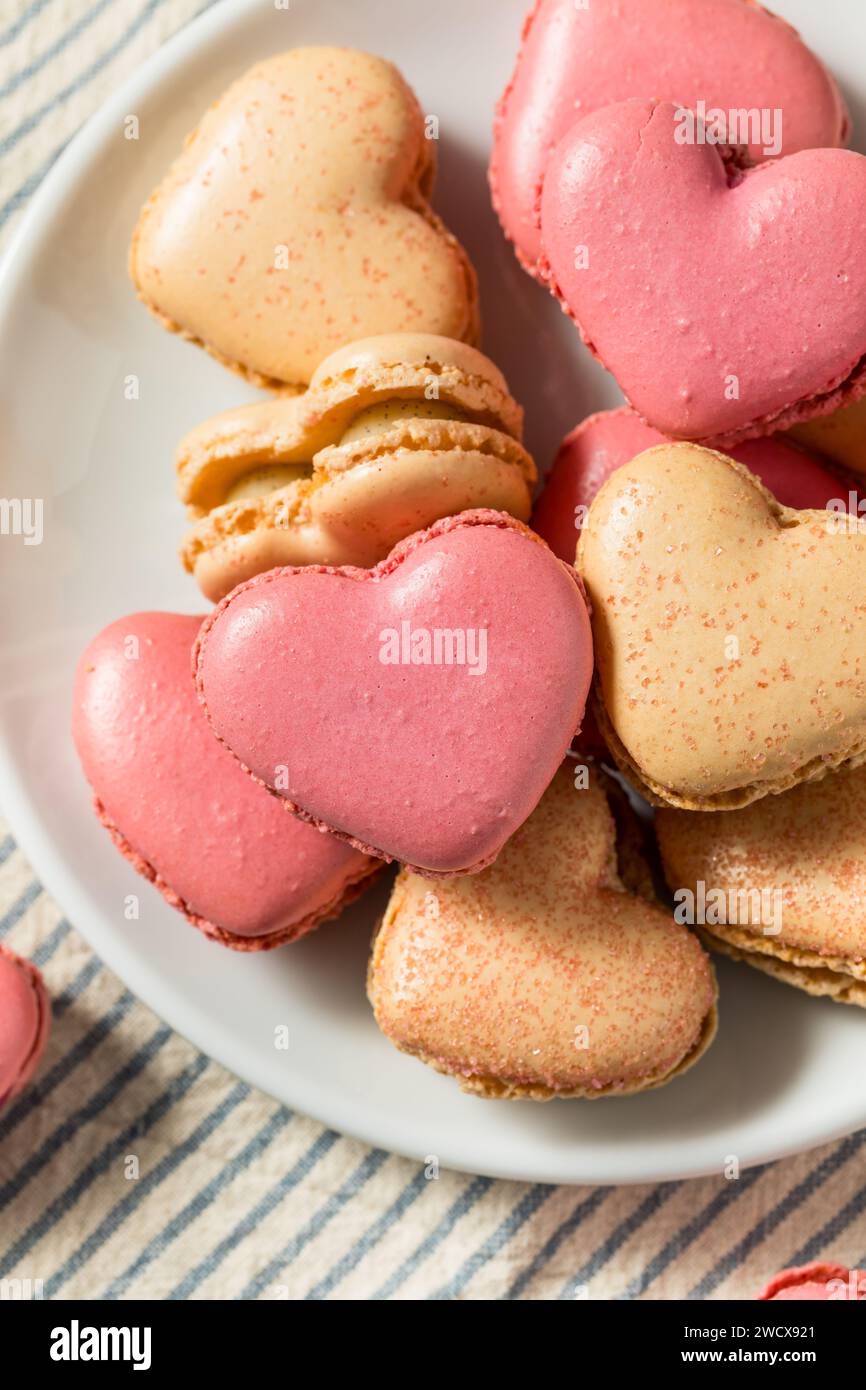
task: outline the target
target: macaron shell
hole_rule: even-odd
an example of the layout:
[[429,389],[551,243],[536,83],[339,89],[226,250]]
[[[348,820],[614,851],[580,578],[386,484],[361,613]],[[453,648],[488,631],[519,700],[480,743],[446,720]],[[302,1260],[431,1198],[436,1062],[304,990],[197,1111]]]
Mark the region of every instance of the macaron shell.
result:
[[821,1262],[814,1262],[800,1267],[784,1270],[774,1277],[756,1297],[761,1301],[849,1301],[852,1297],[858,1301],[866,1299],[866,1271],[850,1270],[845,1266]]
[[[561,559],[573,564],[580,527],[590,506],[601,487],[617,469],[650,447],[673,441],[644,423],[632,410],[624,409],[600,412],[586,418],[564,439],[547,482],[535,504],[531,524]],[[784,506],[800,509],[825,508],[830,500],[847,498],[848,484],[819,459],[780,436],[769,436],[735,445],[729,455],[747,466]]]
[[[316,568],[273,570],[234,590],[204,624],[197,645],[196,680],[216,733],[257,779],[272,787],[284,768],[280,792],[294,810],[348,838],[365,851],[400,860],[433,875],[475,871],[491,861],[537,803],[581,722],[592,666],[589,620],[577,579],[525,526],[501,513],[479,511],[448,518],[403,542],[374,570]],[[436,633],[463,637],[463,659],[436,661],[432,645]],[[421,632],[417,662],[403,663],[403,632]]]
[[[857,768],[814,783],[804,783],[780,796],[766,798],[748,807],[709,816],[669,809],[659,810],[655,824],[667,880],[672,890],[682,887],[695,891],[697,883],[742,896],[731,900],[743,904],[735,922],[709,925],[705,935],[719,941],[719,948],[815,994],[826,994],[843,1001],[866,1006],[866,768]],[[779,932],[766,932],[759,900],[748,896],[755,893],[777,894]]]
[[427,201],[434,173],[435,143],[425,138],[424,118],[416,98],[395,67],[383,59],[347,48],[297,48],[264,60],[240,77],[205,114],[170,170],[143,209],[131,243],[130,270],[139,295],[165,325],[204,346],[221,361],[266,387],[306,384],[320,361],[334,348],[364,334],[421,330],[474,341],[479,333],[475,275],[463,249],[434,214]]
[[212,938],[240,950],[262,949],[293,941],[350,901],[377,866],[345,845],[292,818],[282,805],[250,780],[212,734],[197,698],[191,670],[191,652],[202,618],[142,612],[111,624],[92,642],[80,661],[75,683],[73,733],[83,770],[95,793],[98,813],[121,852],[194,924]]
[[[654,98],[729,110],[781,110],[782,152],[844,144],[850,126],[839,89],[828,72],[788,24],[758,5],[734,0],[618,0],[616,6],[594,3],[579,5],[572,0],[539,0],[526,19],[515,71],[498,105],[490,177],[495,207],[523,265],[534,271],[541,250],[536,204],[551,151],[577,118],[628,98]],[[754,163],[764,159],[763,146],[753,145],[749,152]]]
[[40,973],[36,967],[0,943],[0,1107],[22,1091],[36,1070],[50,1033],[51,1017],[50,1002]]
[[697,933],[707,947],[739,963],[746,964],[780,982],[817,998],[827,998],[833,1002],[866,1008],[866,980],[852,974],[850,962],[821,955],[817,953],[790,949],[769,954],[760,944],[762,940],[753,933],[737,927],[709,928],[701,927]]
[[310,510],[325,532],[353,553],[342,562],[368,567],[382,561],[397,542],[445,517],[479,509],[503,512],[528,522],[535,467],[523,447],[508,436],[484,426],[451,421],[409,420],[372,439],[327,449],[317,455],[315,478],[318,484],[310,499]]
[[615,825],[605,794],[606,778],[594,769],[587,789],[575,790],[571,766],[560,769],[535,811],[505,847],[494,865],[480,874],[435,884],[404,870],[399,877],[373,947],[367,986],[378,1024],[393,1043],[441,1071],[457,1077],[463,1089],[487,1096],[538,1099],[626,1094],[660,1085],[692,1064],[711,1041],[715,1028],[715,983],[711,965],[696,939],[662,910],[624,891],[616,870]]
[[598,494],[581,535],[577,562],[591,603],[597,667],[597,711],[603,736],[626,775],[654,802],[712,811],[739,806],[866,757],[866,620],[862,577],[866,560],[866,533],[835,530],[828,514],[783,509],[746,469],[724,456],[688,443],[652,448],[617,471]]
[[862,254],[862,223],[866,194],[866,157],[839,149],[808,150],[744,171],[732,171],[716,146],[678,141],[678,109],[671,103],[630,101],[609,107],[577,122],[558,145],[547,168],[541,206],[542,241],[553,288],[599,360],[614,374],[628,401],[648,423],[671,437],[728,445],[832,411],[857,399],[866,390],[866,261]]
[[389,395],[425,397],[435,385],[435,398],[458,405],[477,419],[521,439],[524,413],[510,392],[507,381],[495,364],[475,347],[453,338],[427,333],[389,333],[354,341],[335,351],[319,365],[313,375],[309,397],[325,417],[348,406],[355,412]]
[[348,558],[311,518],[312,479],[293,483],[261,497],[222,504],[196,521],[181,543],[180,556],[185,570],[193,575],[202,593],[213,603],[218,602],[235,587],[256,575],[284,564],[304,565],[321,563],[324,548],[338,559]]

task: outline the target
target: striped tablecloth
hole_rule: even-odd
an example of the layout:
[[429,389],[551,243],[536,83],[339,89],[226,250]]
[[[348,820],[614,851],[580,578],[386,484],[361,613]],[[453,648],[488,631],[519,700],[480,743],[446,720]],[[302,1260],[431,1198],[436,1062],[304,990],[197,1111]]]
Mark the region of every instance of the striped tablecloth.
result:
[[[0,1277],[39,1280],[45,1298],[617,1298],[749,1298],[770,1272],[821,1255],[866,1268],[866,1132],[788,1161],[746,1171],[742,1176],[627,1188],[573,1188],[507,1183],[445,1171],[431,1180],[418,1165],[340,1136],[240,1082],[165,1026],[102,965],[39,886],[8,830],[0,821],[0,939],[41,966],[54,1002],[54,1032],[36,1085],[0,1114]],[[3,0],[0,11],[0,235],[7,238],[23,206],[81,122],[147,55],[202,8],[201,0]]]

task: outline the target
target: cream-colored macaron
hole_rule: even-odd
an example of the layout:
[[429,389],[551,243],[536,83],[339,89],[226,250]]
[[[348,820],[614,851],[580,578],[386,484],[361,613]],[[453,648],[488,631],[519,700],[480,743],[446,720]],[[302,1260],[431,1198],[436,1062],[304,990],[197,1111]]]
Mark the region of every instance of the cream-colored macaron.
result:
[[668,884],[684,905],[700,904],[700,932],[710,946],[809,993],[866,1008],[866,767],[842,772],[816,783],[807,783],[742,809],[708,816],[665,808],[657,814],[656,829]]
[[596,665],[596,709],[603,735],[620,768],[651,801],[710,812],[742,805],[866,758],[866,532],[836,513],[783,508],[746,468],[723,455],[688,443],[650,448],[615,473],[595,497],[579,541],[577,564],[591,601]]
[[571,764],[565,763],[531,816],[486,871],[436,882],[402,870],[372,948],[367,988],[379,1027],[397,1047],[458,1080],[463,1089],[487,1097],[545,1099],[625,1095],[662,1085],[691,1066],[710,1044],[716,1029],[716,990],[713,969],[697,938],[657,905],[630,891],[635,863],[635,827],[627,800],[611,780],[593,766],[588,785],[577,790]]
[[215,357],[260,386],[297,389],[308,383],[318,362],[340,345],[376,333],[411,331],[433,332],[475,343],[479,333],[476,279],[466,253],[430,208],[436,147],[414,94],[395,67],[384,59],[346,48],[298,48],[263,60],[241,76],[207,111],[143,209],[131,240],[130,271],[140,298],[165,326],[206,348]]
[[401,539],[445,516],[484,507],[528,519],[536,470],[521,442],[522,413],[499,370],[477,350],[458,341],[426,334],[394,334],[368,339],[340,349],[321,363],[304,395],[263,401],[222,413],[190,432],[178,447],[178,490],[195,521],[182,546],[182,560],[207,597],[217,602],[238,583],[277,565],[319,564],[373,566]]

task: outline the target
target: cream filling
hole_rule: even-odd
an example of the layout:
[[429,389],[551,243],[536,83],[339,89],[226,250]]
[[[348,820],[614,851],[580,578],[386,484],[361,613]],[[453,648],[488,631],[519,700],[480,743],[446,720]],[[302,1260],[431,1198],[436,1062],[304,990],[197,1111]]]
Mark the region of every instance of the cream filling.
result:
[[[396,398],[384,401],[363,410],[353,419],[339,441],[342,445],[374,437],[389,426],[401,420],[413,419],[424,420],[430,419],[468,421],[466,414],[455,407],[437,400]],[[310,477],[313,466],[306,464],[275,463],[254,468],[240,477],[228,491],[224,500],[227,503],[261,498],[294,482]]]
[[406,400],[397,398],[380,402],[360,412],[352,421],[340,440],[340,444],[346,444],[374,436],[395,422],[408,419],[433,419],[467,421],[468,417],[457,408],[441,401],[421,399]]
[[258,499],[294,482],[309,477],[311,473],[311,466],[304,464],[279,464],[258,466],[239,478],[228,491],[224,500],[228,503],[237,501]]

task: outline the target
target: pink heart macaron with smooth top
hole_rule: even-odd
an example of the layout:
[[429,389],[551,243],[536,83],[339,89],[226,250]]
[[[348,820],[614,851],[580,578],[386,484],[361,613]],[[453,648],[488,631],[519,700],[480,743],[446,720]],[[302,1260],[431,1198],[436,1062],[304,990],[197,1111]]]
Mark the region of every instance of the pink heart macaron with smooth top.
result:
[[746,145],[751,162],[808,148],[844,145],[851,125],[836,81],[788,23],[751,0],[617,0],[617,4],[568,0],[538,0],[525,22],[516,67],[497,109],[490,174],[494,203],[505,231],[525,268],[535,274],[541,248],[537,204],[550,154],[575,120],[616,102],[632,98],[655,98],[699,106],[724,122],[726,137]]
[[168,902],[211,939],[239,951],[263,950],[296,940],[324,920],[335,916],[364,889],[380,865],[289,815],[284,806],[254,783],[213,735],[197,698],[191,667],[191,652],[202,618],[150,611],[133,615],[111,624],[92,641],[79,662],[74,689],[73,735],[83,770],[94,792],[96,813],[124,857],[159,889]]
[[0,944],[0,1107],[22,1091],[34,1074],[44,1050],[50,1031],[51,1014],[48,996],[39,969],[4,946]]
[[613,373],[631,405],[651,426],[674,438],[727,446],[834,410],[866,393],[866,258],[863,254],[866,157],[844,149],[807,150],[743,170],[705,139],[705,128],[671,103],[629,101],[608,107],[574,124],[557,146],[546,172],[541,207],[542,242],[551,285],[594,354]]
[[[587,417],[564,439],[546,483],[535,504],[531,524],[561,559],[573,564],[579,532],[593,499],[610,476],[619,468],[648,448],[673,441],[644,423],[634,411],[626,408],[600,412]],[[848,507],[850,484],[823,458],[778,435],[743,442],[730,450],[730,456],[747,466],[784,506],[799,509]]]
[[394,859],[433,876],[473,872],[486,866],[530,814],[554,775],[582,719],[592,668],[592,644],[586,602],[577,577],[527,527],[504,514],[480,509],[445,519],[401,542],[382,563],[369,570],[315,566],[271,570],[234,589],[205,622],[196,645],[197,686],[213,728],[253,777],[279,793],[296,813],[344,837],[365,852]]

